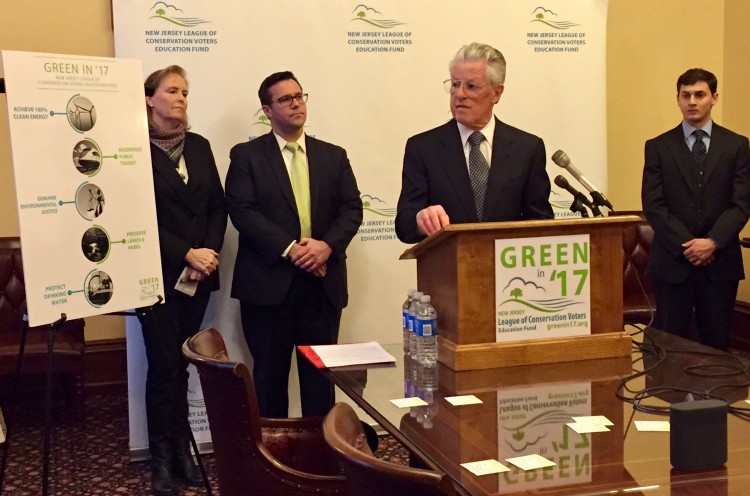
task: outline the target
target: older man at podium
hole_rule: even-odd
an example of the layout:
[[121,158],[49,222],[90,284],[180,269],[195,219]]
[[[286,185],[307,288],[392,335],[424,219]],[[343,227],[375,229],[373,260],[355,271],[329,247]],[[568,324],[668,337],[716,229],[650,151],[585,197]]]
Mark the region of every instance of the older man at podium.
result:
[[554,218],[549,201],[550,181],[545,169],[546,157],[544,143],[540,138],[508,125],[493,116],[493,108],[503,93],[506,68],[505,59],[499,51],[488,45],[473,43],[460,48],[449,66],[450,78],[444,83],[450,94],[450,103],[453,119],[438,127],[412,137],[407,141],[402,176],[402,187],[397,207],[396,232],[400,240],[406,243],[416,243],[450,223],[469,223]]

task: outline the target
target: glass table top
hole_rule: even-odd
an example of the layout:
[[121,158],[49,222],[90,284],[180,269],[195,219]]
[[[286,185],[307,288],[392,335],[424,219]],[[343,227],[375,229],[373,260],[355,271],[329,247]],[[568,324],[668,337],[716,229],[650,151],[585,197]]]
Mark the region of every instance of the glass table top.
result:
[[[458,372],[444,366],[424,367],[404,355],[400,344],[384,346],[397,360],[395,366],[324,370],[329,378],[389,432],[419,457],[426,466],[449,473],[465,495],[570,494],[722,495],[750,494],[750,424],[742,417],[750,407],[746,401],[750,382],[746,364],[741,359],[650,328],[645,334],[633,338],[644,343],[634,348],[632,357],[603,359]],[[724,466],[702,471],[677,471],[670,464],[670,433],[638,431],[635,421],[668,420],[669,404],[704,399],[706,395],[725,399],[738,414],[727,415],[728,460]],[[568,426],[574,416],[603,415],[613,423],[608,432],[579,434]],[[537,453],[555,462],[556,466],[525,472],[505,461],[509,458]],[[460,464],[495,458],[512,470],[504,473],[476,476]],[[400,409],[389,400],[416,396],[426,401],[426,406]],[[481,403],[455,407],[445,398],[473,394]],[[618,397],[617,393],[630,400],[640,394],[637,411],[631,402]]]

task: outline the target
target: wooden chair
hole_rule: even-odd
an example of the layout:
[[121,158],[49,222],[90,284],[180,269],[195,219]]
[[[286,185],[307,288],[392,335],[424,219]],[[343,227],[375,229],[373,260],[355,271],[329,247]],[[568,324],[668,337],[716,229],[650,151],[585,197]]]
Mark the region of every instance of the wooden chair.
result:
[[[0,375],[12,375],[16,372],[24,322],[23,318],[27,309],[20,243],[19,237],[13,238],[0,238]],[[84,415],[84,348],[84,319],[76,319],[65,322],[57,332],[53,350],[53,373],[62,374],[68,399],[71,395],[77,418],[82,419]],[[48,360],[47,332],[46,325],[29,329],[25,346],[21,372],[25,375],[46,373]]]
[[345,489],[345,479],[337,460],[325,443],[321,432],[322,417],[271,419],[260,417],[253,380],[246,365],[229,360],[225,344],[219,332],[212,328],[200,331],[183,344],[183,354],[198,370],[208,417],[218,475],[219,490],[222,496],[269,495],[279,496],[321,494],[348,494]]
[[450,477],[441,473],[393,464],[376,458],[368,446],[361,423],[353,409],[347,403],[337,403],[325,418],[323,428],[325,440],[343,462],[345,469],[350,492],[359,496],[452,496],[457,494]]

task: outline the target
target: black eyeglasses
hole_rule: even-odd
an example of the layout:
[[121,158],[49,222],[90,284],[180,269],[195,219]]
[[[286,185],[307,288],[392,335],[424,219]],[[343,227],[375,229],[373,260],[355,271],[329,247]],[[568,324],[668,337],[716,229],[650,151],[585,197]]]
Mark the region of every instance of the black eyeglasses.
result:
[[300,93],[295,95],[288,95],[281,97],[276,100],[277,103],[283,106],[291,106],[293,101],[295,100],[299,103],[307,102],[308,98],[308,93]]

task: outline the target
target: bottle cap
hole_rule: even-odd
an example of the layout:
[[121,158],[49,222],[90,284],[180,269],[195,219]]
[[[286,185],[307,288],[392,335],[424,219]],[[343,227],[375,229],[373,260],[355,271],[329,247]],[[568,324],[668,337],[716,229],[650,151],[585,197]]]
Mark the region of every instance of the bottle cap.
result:
[[431,299],[430,295],[422,295],[420,301],[423,303],[428,303],[432,300]]

